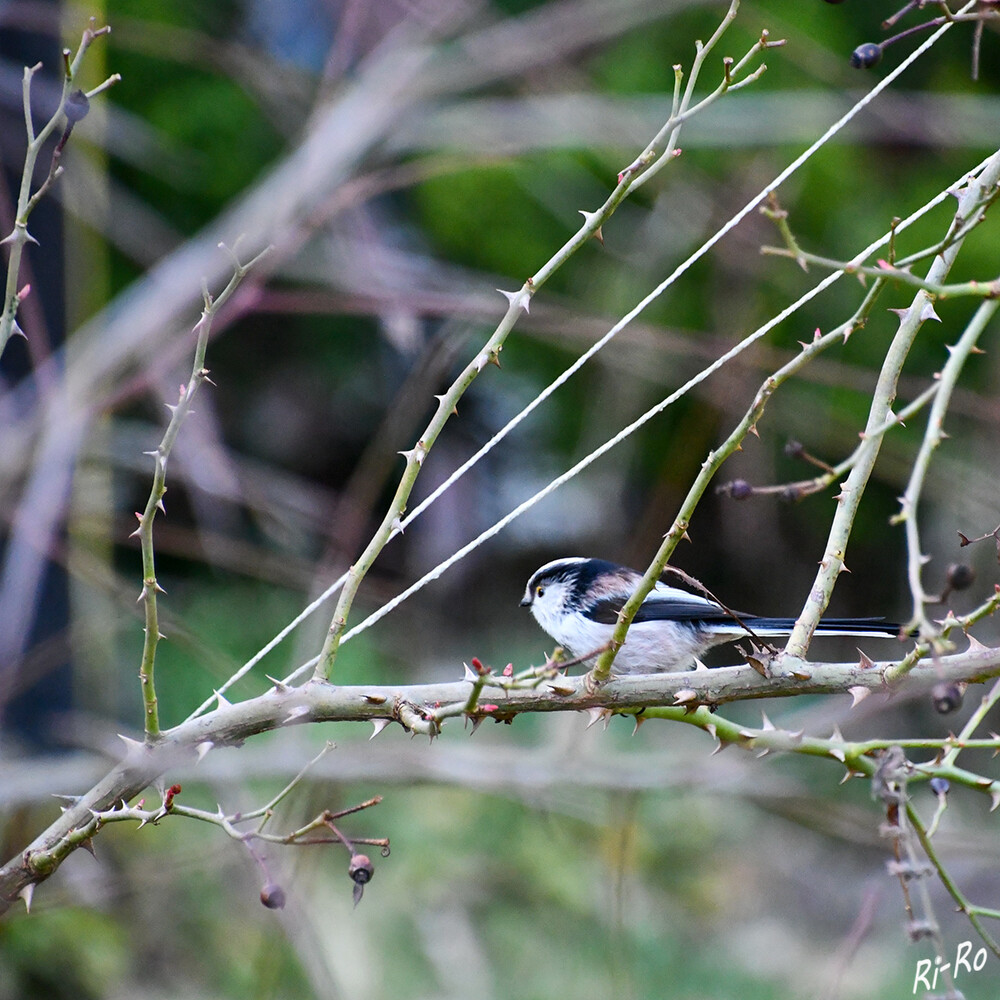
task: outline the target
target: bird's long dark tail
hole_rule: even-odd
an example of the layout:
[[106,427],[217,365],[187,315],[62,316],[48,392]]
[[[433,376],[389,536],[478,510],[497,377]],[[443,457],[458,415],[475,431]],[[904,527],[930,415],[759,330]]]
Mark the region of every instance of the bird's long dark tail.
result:
[[[820,620],[815,633],[828,636],[849,636],[898,637],[901,626],[897,623],[888,622],[880,618],[828,618]],[[725,630],[735,635],[746,634],[747,629],[762,635],[785,635],[791,632],[795,624],[795,619],[749,616],[740,618],[739,623],[733,621],[731,628],[725,625]]]

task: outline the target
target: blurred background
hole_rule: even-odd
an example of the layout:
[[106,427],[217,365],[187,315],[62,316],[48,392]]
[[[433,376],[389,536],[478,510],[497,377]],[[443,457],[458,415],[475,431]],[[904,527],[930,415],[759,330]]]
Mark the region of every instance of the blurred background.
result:
[[[207,361],[217,387],[202,390],[169,464],[166,512],[155,525],[163,632],[157,671],[162,724],[177,724],[348,566],[383,515],[403,462],[441,393],[493,330],[506,307],[496,288],[516,289],[569,238],[669,115],[674,72],[715,29],[727,4],[697,0],[518,0],[114,1],[103,6],[0,1],[0,229],[10,231],[24,151],[22,67],[44,61],[31,93],[39,123],[58,98],[61,46],[76,46],[91,14],[114,29],[87,54],[84,86],[123,75],[72,134],[58,186],[32,217],[22,327],[0,360],[0,842],[8,859],[56,815],[54,795],[88,789],[140,725],[141,573],[133,511],[144,507],[166,407],[188,376],[202,280],[221,289],[231,265],[217,243],[275,247],[217,319]],[[338,742],[275,820],[286,826],[381,793],[384,804],[343,822],[348,834],[390,837],[393,847],[354,911],[343,851],[272,851],[267,864],[289,897],[282,912],[259,906],[260,872],[242,849],[215,830],[171,820],[153,829],[108,829],[38,891],[31,918],[18,911],[0,925],[0,998],[145,996],[375,998],[390,997],[896,997],[913,994],[916,962],[932,952],[904,940],[905,911],[868,787],[822,762],[726,753],[686,726],[615,719],[606,731],[580,717],[524,718],[469,735],[454,722],[432,746],[392,728],[371,744],[368,728],[328,725],[271,734],[175,776],[193,806],[253,809],[274,794],[327,739]],[[851,69],[850,51],[878,38],[892,3],[747,2],[701,76],[703,93],[719,82],[722,55],[743,56],[764,28],[788,44],[767,54],[764,78],[689,122],[678,141],[684,154],[641,190],[537,295],[493,367],[476,380],[426,462],[411,508],[724,223],[925,36],[900,41],[871,72]],[[843,280],[340,652],[337,682],[406,683],[461,676],[463,662],[537,664],[551,644],[517,604],[530,571],[554,556],[591,554],[645,568],[707,454],[744,414],[762,380],[810,339],[851,316],[864,289]],[[771,223],[754,212],[385,551],[359,593],[354,620],[378,607],[773,316],[823,276],[758,251],[780,241]],[[974,82],[971,25],[958,25],[779,192],[804,247],[844,260],[980,162],[1000,136],[1000,39],[988,25]],[[730,605],[765,614],[797,614],[824,548],[836,488],[798,503],[706,495],[675,561]],[[925,491],[921,517],[928,591],[941,589],[950,562],[972,563],[977,581],[948,602],[959,613],[978,605],[998,582],[995,546],[957,546],[996,527],[1000,368],[989,340],[963,376]],[[721,478],[770,485],[811,477],[817,470],[785,452],[790,439],[832,465],[854,450],[881,361],[909,291],[885,292],[868,325],[784,387]],[[831,611],[908,619],[903,530],[889,524],[924,429],[921,417],[886,437]],[[824,737],[838,724],[848,737],[944,736],[969,712],[942,718],[923,700],[871,698],[854,710],[840,697],[764,706],[776,724]],[[956,792],[937,840],[955,878],[984,906],[1000,896],[989,804]],[[944,301],[909,357],[900,403],[926,389],[977,303]],[[318,651],[331,604],[270,654],[232,696],[255,695]],[[999,228],[992,218],[966,242],[952,280],[995,277]],[[954,208],[950,200],[905,235],[905,252],[941,239]],[[968,997],[995,997],[1000,958],[957,984]],[[935,888],[945,942],[979,941]],[[811,651],[819,660],[858,655],[830,642]],[[872,657],[900,656],[898,644],[873,642]],[[759,704],[726,714],[759,725]],[[982,623],[980,640],[997,642],[996,624]]]

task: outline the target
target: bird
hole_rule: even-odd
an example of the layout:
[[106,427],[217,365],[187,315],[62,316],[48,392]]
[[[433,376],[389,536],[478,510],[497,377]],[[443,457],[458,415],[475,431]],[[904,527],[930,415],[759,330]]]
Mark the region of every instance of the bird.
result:
[[[741,637],[771,637],[791,634],[795,619],[763,617],[730,611],[714,600],[657,582],[638,610],[612,665],[617,674],[659,673],[695,669],[701,656],[711,647]],[[591,667],[612,636],[621,609],[639,585],[643,575],[635,570],[598,558],[565,557],[544,564],[530,576],[520,605],[529,608],[536,622],[570,655]],[[901,626],[876,618],[821,619],[815,633],[830,636],[897,637]]]

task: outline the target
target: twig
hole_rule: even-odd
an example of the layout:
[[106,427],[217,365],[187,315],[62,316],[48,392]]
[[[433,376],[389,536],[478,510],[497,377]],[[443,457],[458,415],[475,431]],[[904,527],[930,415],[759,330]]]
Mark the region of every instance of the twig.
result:
[[[804,653],[818,621],[828,604],[838,577],[845,567],[845,552],[860,502],[878,455],[881,438],[863,441],[863,450],[842,488],[819,569],[800,616],[786,646],[788,653],[799,656]],[[901,316],[900,325],[886,355],[876,386],[865,430],[866,435],[882,426],[889,417],[899,375],[919,330],[929,316],[930,296],[921,289],[910,306]],[[961,226],[973,205],[980,203],[981,191],[994,189],[1000,179],[1000,152],[993,155],[979,176],[970,179],[959,199],[959,209],[950,229]],[[934,259],[928,271],[928,280],[936,284],[942,284],[963,244],[959,240]]]
[[159,630],[157,594],[164,592],[156,577],[153,537],[153,524],[157,511],[165,512],[163,497],[166,492],[165,478],[168,459],[184,419],[191,411],[191,404],[200,385],[208,379],[209,372],[204,363],[212,323],[218,311],[231,296],[246,274],[269,250],[265,249],[246,264],[241,264],[234,251],[230,251],[234,267],[233,275],[223,291],[213,298],[206,288],[203,292],[204,304],[201,316],[195,327],[196,343],[192,371],[186,386],[182,387],[177,404],[167,404],[171,417],[158,447],[148,453],[154,460],[153,484],[144,511],[135,513],[140,523],[133,535],[141,540],[143,583],[139,598],[144,603],[145,633],[139,674],[144,706],[144,726],[147,741],[154,741],[160,734],[159,716],[154,677],[156,651],[162,635]]
[[[346,574],[324,643],[313,668],[313,680],[329,680],[339,647],[345,636],[348,618],[361,583],[379,554],[393,537],[403,530],[406,507],[423,462],[469,386],[490,363],[500,367],[500,355],[507,337],[523,311],[528,311],[532,297],[564,263],[592,238],[601,237],[601,228],[633,188],[639,187],[643,178],[636,179],[663,152],[672,149],[677,132],[683,123],[734,87],[735,77],[753,56],[763,49],[780,43],[768,42],[766,32],[735,67],[727,68],[724,81],[716,91],[694,106],[690,105],[701,64],[733,19],[739,6],[739,0],[731,0],[729,11],[707,45],[699,45],[685,95],[675,102],[676,112],[633,164],[619,173],[618,184],[603,206],[596,212],[581,211],[585,221],[575,235],[516,291],[502,293],[508,300],[508,308],[501,322],[485,345],[444,394],[438,397],[438,405],[429,423],[412,448],[402,453],[406,464],[394,496],[384,517],[368,544]],[[753,82],[758,73],[745,79],[743,83]]]
[[[115,73],[97,87],[85,94],[74,87],[79,68],[88,49],[95,39],[110,33],[110,27],[95,28],[92,20],[84,31],[75,56],[71,61],[69,49],[63,51],[64,77],[59,103],[49,120],[36,135],[33,122],[31,103],[31,86],[34,75],[42,68],[40,63],[24,69],[22,94],[25,125],[28,141],[22,173],[13,231],[0,242],[10,246],[2,313],[0,313],[0,355],[13,334],[23,335],[16,318],[23,295],[17,290],[23,248],[28,243],[38,243],[28,232],[28,217],[62,172],[61,154],[74,126],[86,113],[90,98],[102,92],[121,78]],[[64,131],[55,149],[47,176],[33,195],[31,189],[37,159],[44,145],[59,127]]]
[[930,639],[937,635],[939,630],[932,626],[926,615],[925,606],[933,602],[924,589],[922,581],[922,570],[926,560],[921,547],[917,512],[920,496],[933,454],[945,436],[943,426],[954,388],[966,362],[972,353],[978,351],[976,343],[1000,304],[997,299],[982,302],[957,343],[948,349],[949,356],[939,375],[938,382],[939,390],[934,399],[928,417],[926,430],[912,467],[908,484],[900,500],[900,513],[893,518],[893,523],[904,522],[907,548],[908,578],[913,605],[912,616],[905,629],[908,633],[917,630],[920,639]]

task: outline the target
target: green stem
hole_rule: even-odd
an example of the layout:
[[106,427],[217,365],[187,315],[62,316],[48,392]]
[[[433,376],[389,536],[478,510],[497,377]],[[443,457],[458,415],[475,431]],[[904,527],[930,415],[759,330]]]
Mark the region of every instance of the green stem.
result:
[[164,592],[157,581],[153,540],[153,524],[157,510],[163,511],[167,462],[184,419],[189,414],[194,396],[209,374],[205,361],[208,342],[214,317],[236,289],[248,271],[268,252],[269,247],[244,265],[234,256],[234,272],[227,286],[214,299],[205,289],[203,312],[195,328],[196,344],[191,375],[176,405],[167,404],[172,416],[157,449],[147,453],[154,458],[154,473],[152,486],[144,511],[139,517],[139,526],[134,534],[140,538],[143,578],[140,600],[144,603],[144,640],[140,663],[139,677],[144,707],[144,729],[147,743],[155,742],[161,735],[155,683],[155,661],[159,640],[163,637],[159,630],[158,617],[158,594]]

